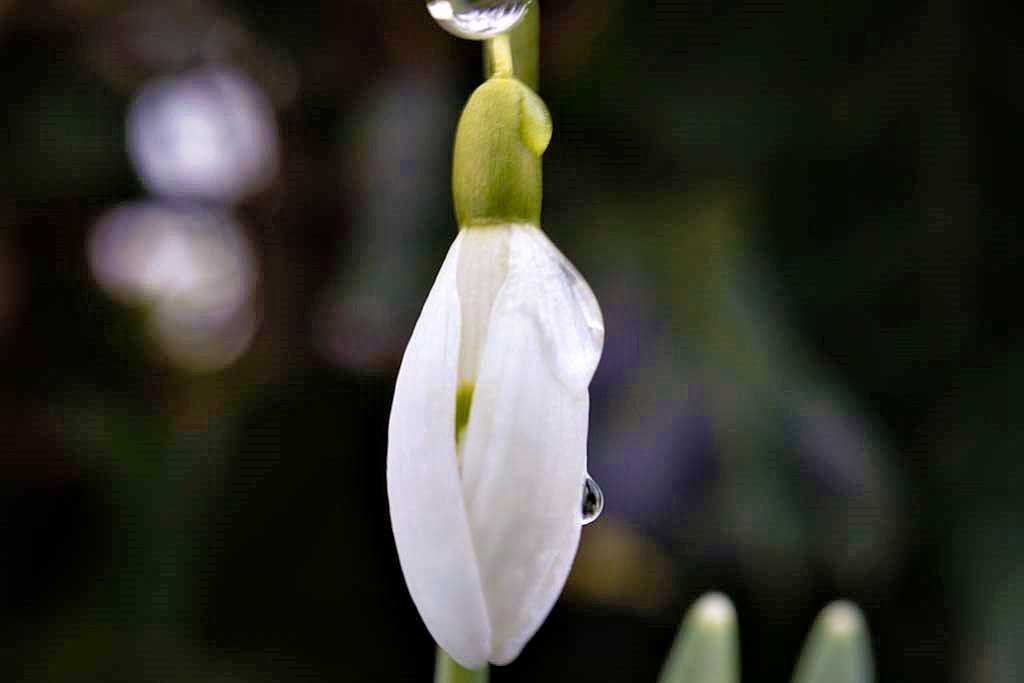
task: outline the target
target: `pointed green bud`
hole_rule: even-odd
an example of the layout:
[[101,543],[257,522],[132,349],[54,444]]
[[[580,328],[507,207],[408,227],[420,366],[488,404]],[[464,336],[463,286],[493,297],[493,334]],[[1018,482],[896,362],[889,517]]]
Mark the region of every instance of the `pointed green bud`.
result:
[[739,683],[739,655],[738,630],[735,610],[729,598],[720,593],[708,593],[697,600],[687,613],[659,677],[659,683]]
[[550,114],[542,99],[526,85],[512,77],[498,75],[489,79],[474,91],[464,109],[456,132],[453,163],[453,197],[458,224],[462,227],[517,223],[540,224],[542,185],[541,156],[550,142],[552,131]]
[[820,614],[813,625],[798,662],[793,681],[797,683],[870,683],[874,681],[873,662],[866,622],[860,610],[849,601],[836,601],[827,606]]

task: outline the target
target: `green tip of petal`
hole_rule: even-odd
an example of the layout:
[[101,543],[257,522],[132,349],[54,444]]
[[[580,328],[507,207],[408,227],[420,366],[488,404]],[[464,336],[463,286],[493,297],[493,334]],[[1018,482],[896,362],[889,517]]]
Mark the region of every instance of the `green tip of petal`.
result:
[[472,384],[465,383],[459,386],[456,393],[455,426],[456,442],[459,445],[463,433],[468,423],[472,401],[474,388]]
[[738,630],[735,610],[729,598],[723,594],[715,592],[703,595],[688,611],[660,675],[658,683],[739,683],[739,655]]
[[539,224],[542,192],[541,156],[550,142],[552,131],[550,114],[542,99],[527,86],[513,77],[494,76],[476,89],[465,106],[456,131],[453,158],[453,196],[458,224],[463,227],[516,223]]
[[792,683],[870,683],[874,681],[873,660],[870,648],[868,630],[865,618],[856,605],[846,601],[838,601],[830,604],[820,613],[811,629],[797,665]]

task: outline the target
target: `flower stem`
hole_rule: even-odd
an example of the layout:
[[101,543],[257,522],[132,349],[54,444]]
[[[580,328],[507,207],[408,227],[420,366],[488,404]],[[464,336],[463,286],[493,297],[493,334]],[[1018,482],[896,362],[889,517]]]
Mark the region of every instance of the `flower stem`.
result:
[[508,34],[500,34],[487,41],[486,48],[486,53],[490,68],[491,74],[499,76],[514,76],[514,63],[511,42]]
[[486,664],[479,670],[464,669],[442,649],[438,646],[435,669],[434,683],[487,683],[489,679],[489,668]]
[[[494,74],[514,75],[536,92],[539,84],[539,34],[540,30],[539,17],[540,13],[539,0],[534,0],[523,19],[509,32],[486,41],[484,53],[484,64],[485,76],[489,77]],[[494,53],[499,50],[508,55],[508,68],[506,72],[498,68],[498,55]]]

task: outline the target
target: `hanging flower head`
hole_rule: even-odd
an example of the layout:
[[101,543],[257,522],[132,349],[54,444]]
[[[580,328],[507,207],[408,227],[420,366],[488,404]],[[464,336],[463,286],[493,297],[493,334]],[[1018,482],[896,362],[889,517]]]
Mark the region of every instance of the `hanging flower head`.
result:
[[600,492],[587,476],[588,385],[601,355],[604,329],[599,307],[587,283],[540,229],[541,156],[551,137],[551,120],[542,99],[510,75],[497,74],[478,88],[465,107],[456,135],[453,170],[453,194],[460,229],[424,305],[403,358],[396,385],[389,426],[387,480],[392,526],[405,581],[425,624],[439,645],[466,668],[508,663],[518,655],[549,613],[563,586],[577,550],[581,526],[599,511]]

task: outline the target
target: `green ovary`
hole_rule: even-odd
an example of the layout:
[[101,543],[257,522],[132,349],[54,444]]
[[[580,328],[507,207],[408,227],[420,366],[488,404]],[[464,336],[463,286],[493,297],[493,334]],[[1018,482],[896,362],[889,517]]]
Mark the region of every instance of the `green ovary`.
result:
[[454,142],[452,188],[456,217],[460,227],[497,225],[520,223],[539,225],[541,208],[542,186],[541,156],[550,142],[552,131],[551,117],[542,99],[526,85],[512,77],[495,75],[476,89],[466,104],[459,121]]

